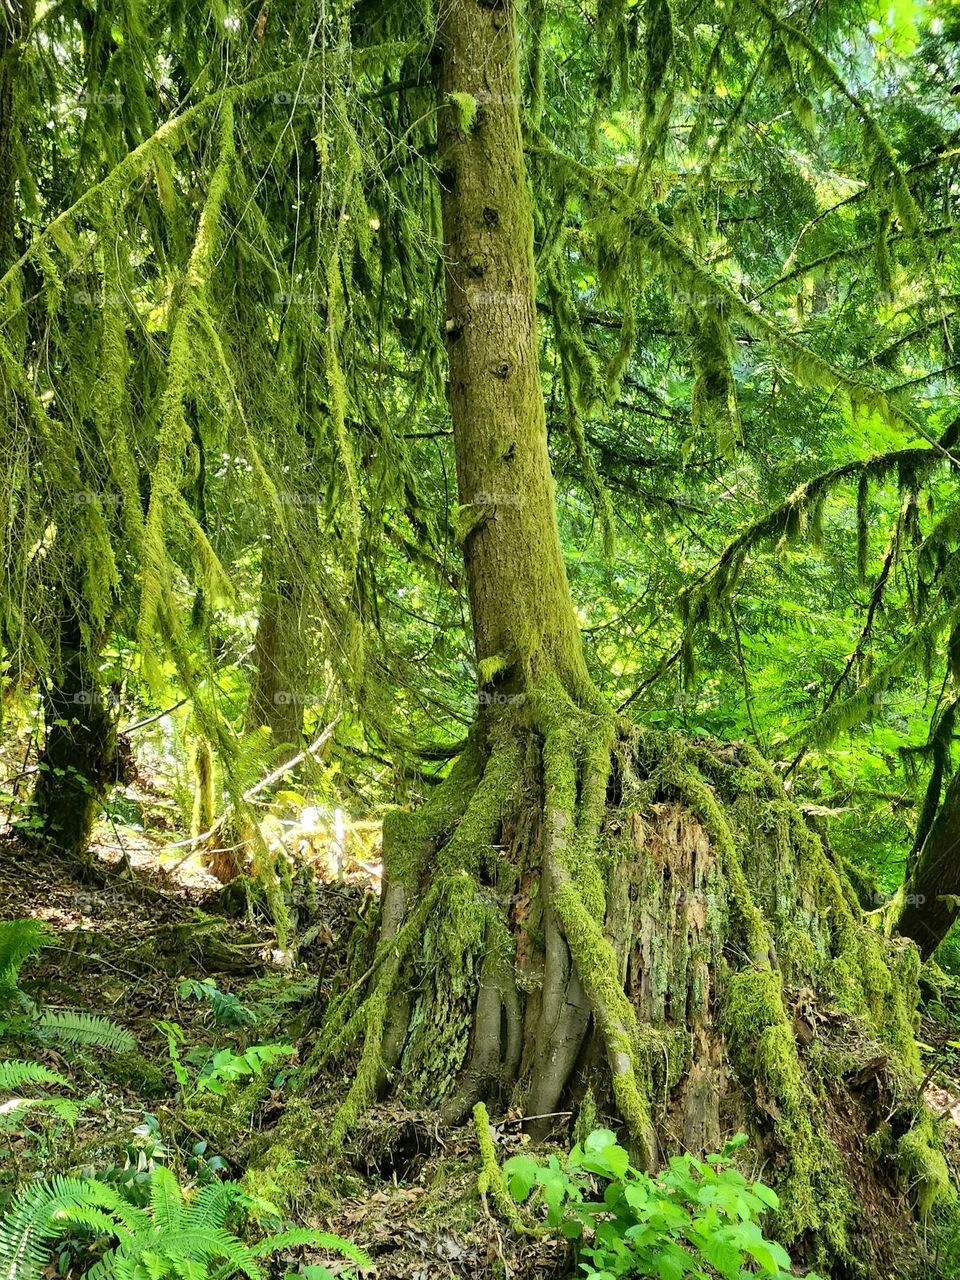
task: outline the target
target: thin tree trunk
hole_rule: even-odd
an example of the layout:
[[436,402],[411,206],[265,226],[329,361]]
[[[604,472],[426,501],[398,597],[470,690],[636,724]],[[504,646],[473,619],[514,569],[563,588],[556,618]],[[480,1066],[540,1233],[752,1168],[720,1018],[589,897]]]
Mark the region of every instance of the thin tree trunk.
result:
[[255,665],[247,713],[248,727],[269,726],[275,744],[299,748],[302,742],[305,693],[302,687],[302,656],[301,623],[302,592],[279,572],[273,555],[266,550],[263,557],[261,597],[255,645]]
[[915,941],[924,959],[929,958],[945,937],[960,913],[960,770],[951,779],[942,803],[905,884],[903,904],[897,925],[898,932]]
[[559,541],[538,358],[532,215],[520,130],[520,90],[514,5],[470,0],[450,0],[439,9],[441,47],[439,149],[445,248],[449,393],[457,465],[461,530],[481,688],[522,689],[546,671],[555,673],[569,693],[580,696],[589,684]]
[[78,619],[68,612],[62,627],[57,673],[45,679],[42,698],[45,737],[32,801],[40,821],[39,834],[72,861],[84,863],[93,826],[108,786],[117,779],[118,764],[116,727],[113,712],[102,688],[95,655],[84,644]]

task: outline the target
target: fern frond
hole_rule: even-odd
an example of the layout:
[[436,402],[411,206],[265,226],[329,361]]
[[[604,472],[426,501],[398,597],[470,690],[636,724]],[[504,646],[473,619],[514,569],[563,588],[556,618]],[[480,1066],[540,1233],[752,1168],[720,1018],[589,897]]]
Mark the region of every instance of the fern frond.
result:
[[42,1098],[38,1099],[14,1098],[0,1105],[0,1129],[9,1128],[13,1119],[32,1109],[45,1109],[51,1111],[72,1127],[76,1122],[81,1109],[70,1100],[58,1098]]
[[[87,1270],[84,1275],[84,1280],[133,1280],[133,1274],[136,1265],[128,1259],[125,1264],[126,1274],[117,1263],[117,1253],[116,1249],[111,1249]],[[6,1280],[5,1275],[2,1280]]]
[[184,1229],[218,1229],[223,1227],[230,1209],[241,1197],[240,1187],[233,1183],[213,1183],[202,1188],[191,1203],[183,1219]]
[[183,1260],[172,1260],[148,1250],[141,1255],[139,1264],[147,1270],[149,1280],[165,1280],[171,1273],[178,1276],[187,1274],[186,1268],[181,1269],[177,1264]]
[[258,1260],[285,1248],[308,1245],[335,1251],[361,1266],[371,1265],[368,1256],[351,1242],[331,1233],[307,1229],[284,1232],[250,1246],[222,1226],[232,1203],[245,1198],[238,1183],[222,1183],[203,1188],[189,1207],[173,1174],[163,1166],[153,1169],[150,1209],[141,1209],[126,1202],[115,1187],[93,1180],[59,1177],[25,1188],[0,1222],[0,1280],[36,1280],[47,1267],[54,1240],[72,1227],[83,1226],[115,1243],[85,1274],[85,1280],[227,1280],[241,1273],[248,1280],[263,1280]]
[[197,1262],[209,1262],[222,1259],[227,1268],[226,1275],[241,1272],[251,1280],[262,1280],[262,1273],[251,1251],[235,1236],[224,1230],[195,1228],[171,1232],[152,1230],[121,1244],[117,1250],[117,1257],[140,1258],[145,1250],[158,1253],[170,1260],[181,1259]]
[[91,1205],[68,1206],[58,1211],[57,1218],[58,1222],[90,1227],[96,1234],[131,1239],[133,1234],[118,1223],[116,1215],[107,1210]]
[[0,1279],[5,1280],[34,1280],[47,1263],[50,1242],[63,1233],[64,1210],[85,1206],[114,1210],[119,1200],[117,1192],[105,1184],[57,1175],[49,1181],[27,1186],[0,1221]]
[[159,1228],[178,1231],[184,1223],[184,1197],[176,1178],[168,1168],[158,1165],[152,1170],[150,1202],[155,1224]]
[[67,1088],[71,1087],[68,1081],[61,1075],[36,1062],[21,1060],[0,1061],[0,1090],[15,1091],[28,1084],[40,1084],[57,1085]]
[[131,1052],[135,1047],[135,1039],[131,1033],[106,1017],[70,1010],[57,1010],[42,1012],[35,1024],[36,1032],[45,1042],[106,1049],[112,1052]]
[[267,1256],[285,1248],[308,1245],[333,1251],[337,1251],[362,1266],[373,1266],[371,1258],[355,1244],[333,1233],[308,1229],[295,1229],[269,1237],[251,1246],[250,1251],[255,1257]]
[[0,987],[12,987],[16,985],[20,969],[25,960],[40,950],[52,935],[50,930],[44,925],[36,920],[26,918],[7,921],[0,923]]

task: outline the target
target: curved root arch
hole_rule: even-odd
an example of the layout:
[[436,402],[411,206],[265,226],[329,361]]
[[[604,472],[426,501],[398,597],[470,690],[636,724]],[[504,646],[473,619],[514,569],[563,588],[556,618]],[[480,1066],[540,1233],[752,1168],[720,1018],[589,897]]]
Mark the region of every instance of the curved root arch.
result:
[[[448,1119],[460,1120],[477,1101],[521,1105],[526,1116],[542,1117],[578,1100],[589,1086],[610,1099],[634,1138],[638,1159],[652,1166],[669,1146],[711,1147],[736,1128],[749,1126],[775,1150],[783,1199],[780,1228],[788,1238],[813,1229],[835,1250],[843,1250],[854,1201],[825,1124],[821,1084],[798,1048],[790,995],[803,991],[862,1027],[862,1044],[885,1054],[906,1095],[920,1068],[912,1029],[917,963],[913,948],[892,946],[866,925],[852,889],[761,757],[750,746],[686,743],[676,735],[619,730],[613,715],[578,708],[558,686],[548,685],[480,720],[467,750],[428,804],[414,814],[395,813],[385,829],[386,884],[377,943],[368,971],[330,1007],[311,1065],[320,1066],[362,1041],[359,1063],[330,1137],[338,1145],[364,1109],[388,1086],[416,1104],[442,1105]],[[914,1117],[902,1127],[929,1179],[941,1178],[932,1132]]]

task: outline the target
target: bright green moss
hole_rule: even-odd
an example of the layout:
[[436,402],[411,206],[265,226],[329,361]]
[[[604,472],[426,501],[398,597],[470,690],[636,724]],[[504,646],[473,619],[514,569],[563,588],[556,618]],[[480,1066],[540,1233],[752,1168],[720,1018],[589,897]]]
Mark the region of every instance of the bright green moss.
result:
[[938,1201],[954,1198],[954,1192],[949,1170],[943,1153],[942,1142],[932,1113],[924,1105],[918,1122],[901,1137],[897,1145],[897,1159],[914,1196],[918,1212],[925,1221]]
[[552,902],[571,951],[577,971],[588,997],[606,1046],[615,1097],[619,1111],[631,1132],[639,1138],[647,1138],[651,1129],[649,1100],[637,1077],[637,1057],[639,1034],[635,1012],[621,985],[616,955],[597,921],[585,906],[572,881],[564,878],[553,892]]
[[169,1094],[169,1084],[162,1069],[147,1057],[140,1050],[111,1054],[106,1065],[107,1078],[119,1084],[133,1089],[148,1098],[162,1098]]
[[451,830],[464,814],[483,776],[485,752],[472,736],[466,748],[454,764],[449,774],[421,808],[412,812],[397,809],[389,811],[383,822],[383,857],[388,880],[414,888],[418,883],[432,842]]
[[777,955],[782,972],[791,981],[803,982],[819,968],[820,960],[816,948],[808,933],[788,920],[777,931]]
[[[277,1142],[272,1145],[269,1152],[269,1163],[262,1165],[252,1165],[246,1170],[243,1180],[244,1191],[256,1202],[263,1202],[275,1206],[283,1217],[288,1215],[293,1207],[302,1204],[308,1196],[311,1184],[307,1174],[307,1162],[286,1144]],[[252,1216],[257,1216],[254,1208]]]
[[504,1181],[504,1176],[497,1160],[492,1138],[489,1118],[486,1107],[481,1101],[473,1107],[473,1121],[479,1147],[481,1165],[477,1185],[481,1198],[489,1195],[498,1209],[518,1234],[533,1235],[538,1233],[523,1221],[519,1208],[509,1193]]
[[772,1115],[777,1138],[790,1164],[782,1189],[779,1222],[785,1241],[793,1240],[806,1230],[818,1231],[839,1254],[847,1250],[847,1224],[852,1212],[852,1202],[838,1151],[828,1134],[815,1127],[814,1118],[820,1111],[798,1057],[795,1038],[783,1004],[780,974],[772,970],[750,969],[731,975],[724,1005],[727,1039],[741,1082],[752,1081],[759,1098],[768,1100],[766,1108]]

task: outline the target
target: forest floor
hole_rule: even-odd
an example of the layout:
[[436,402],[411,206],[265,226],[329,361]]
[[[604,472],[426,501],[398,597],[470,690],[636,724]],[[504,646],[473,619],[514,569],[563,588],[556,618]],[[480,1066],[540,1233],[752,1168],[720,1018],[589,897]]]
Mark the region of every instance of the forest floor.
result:
[[[229,1175],[261,1190],[255,1169],[270,1160],[271,1139],[280,1129],[291,1088],[284,1082],[309,1046],[315,1014],[345,963],[348,932],[376,889],[376,878],[313,884],[296,922],[301,945],[293,965],[264,920],[245,913],[224,919],[217,885],[191,857],[162,855],[163,843],[126,832],[115,839],[102,830],[92,877],[78,879],[55,858],[7,833],[0,858],[0,918],[32,917],[44,921],[57,935],[24,969],[21,986],[43,1008],[65,1007],[107,1016],[135,1034],[137,1047],[131,1055],[42,1049],[35,1057],[71,1080],[82,1112],[72,1128],[50,1117],[0,1137],[0,1207],[14,1186],[32,1177],[82,1169],[120,1180],[146,1173],[154,1160],[169,1164],[186,1181]],[[374,1259],[380,1280],[436,1280],[498,1273],[514,1280],[542,1280],[568,1273],[563,1247],[554,1242],[517,1239],[480,1202],[477,1191],[479,1156],[472,1127],[441,1133],[436,1116],[383,1106],[369,1115],[339,1161],[324,1159],[316,1148],[346,1084],[329,1079],[309,1101],[311,1124],[303,1136],[299,1186],[285,1220],[337,1233],[359,1245]],[[248,1108],[223,1105],[206,1093],[201,1105],[177,1086],[164,1024],[176,1024],[182,1037],[179,1052],[190,1074],[216,1050],[289,1040],[298,1050]],[[234,996],[253,1021],[241,1027],[218,1026],[209,1003],[184,995],[183,981],[212,979],[220,991]],[[508,1123],[496,1130],[505,1158],[521,1142],[519,1127]],[[339,1269],[332,1255],[300,1250],[298,1256]]]

